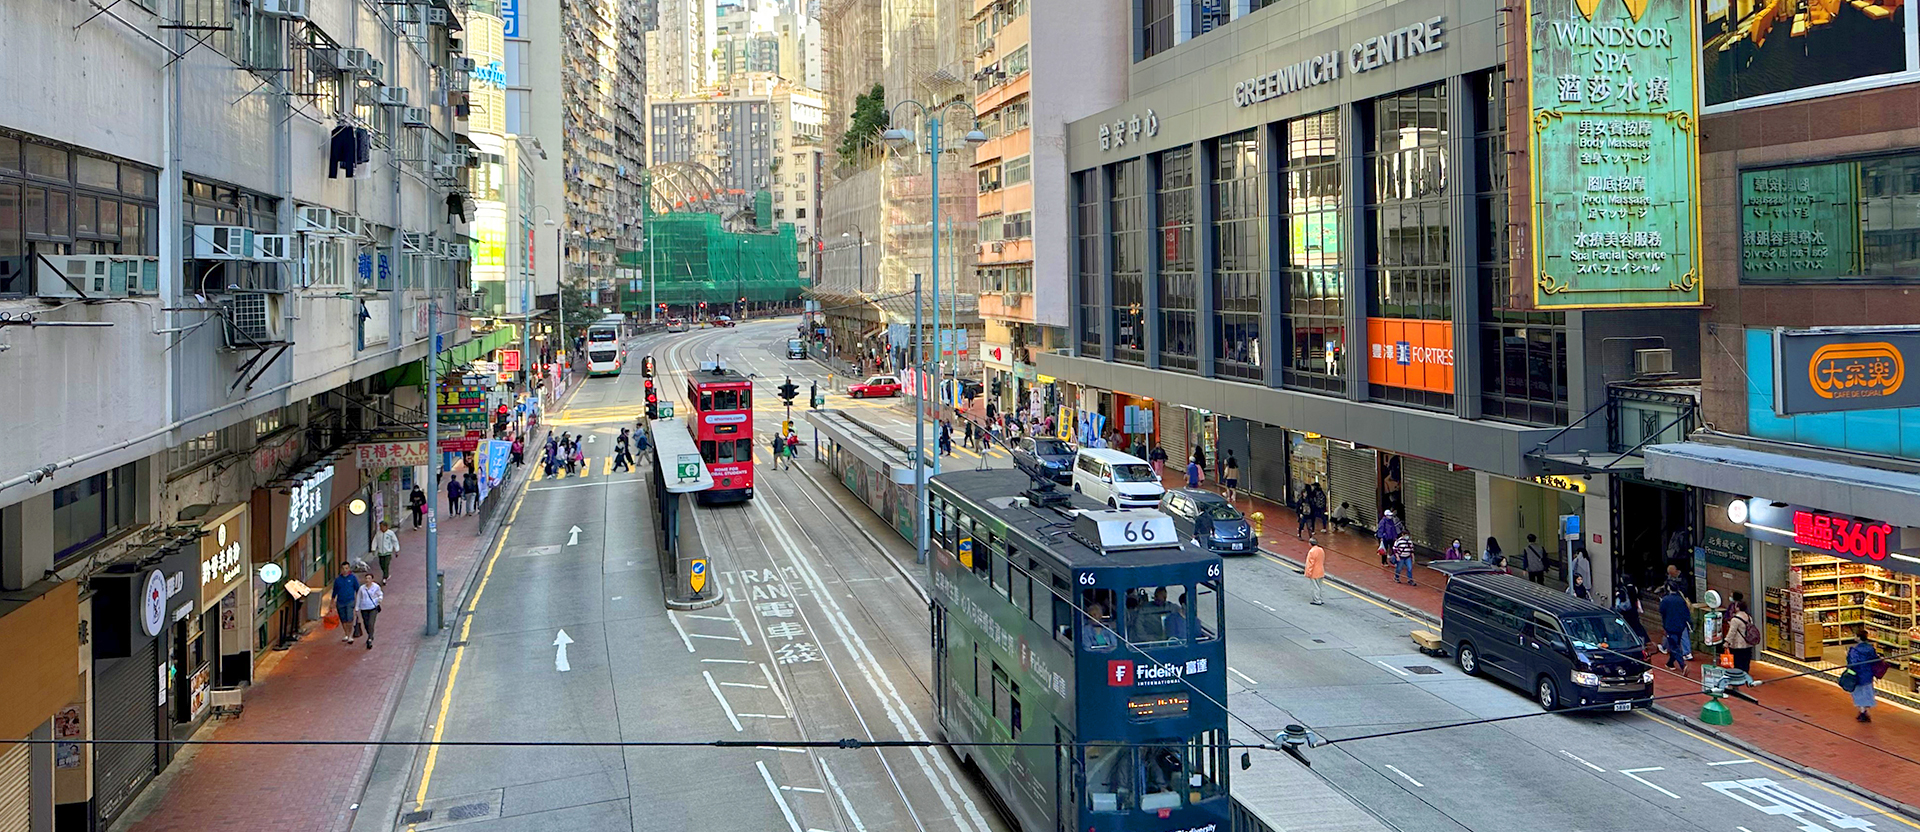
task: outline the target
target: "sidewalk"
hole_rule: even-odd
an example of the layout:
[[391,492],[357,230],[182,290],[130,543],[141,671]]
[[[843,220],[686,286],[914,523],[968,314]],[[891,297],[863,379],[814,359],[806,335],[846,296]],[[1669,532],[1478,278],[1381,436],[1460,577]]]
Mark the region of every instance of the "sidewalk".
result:
[[[368,651],[362,642],[342,644],[340,630],[326,630],[314,623],[291,649],[270,654],[257,668],[254,684],[246,691],[244,712],[236,719],[210,719],[193,737],[197,740],[377,740],[384,734],[396,699],[421,647],[435,642],[423,635],[426,618],[425,530],[402,523],[400,546],[377,625],[376,647]],[[140,796],[113,828],[125,832],[152,832],[280,829],[323,830],[344,828],[373,763],[377,746],[272,746],[191,745]],[[438,566],[446,576],[444,610],[453,612],[493,538],[477,514],[439,519]],[[513,500],[532,467],[513,472],[495,499]]]
[[[1856,723],[1848,694],[1827,677],[1810,676],[1769,683],[1791,673],[1756,656],[1752,674],[1763,683],[1751,692],[1765,707],[1732,698],[1724,700],[1735,716],[1733,726],[1706,726],[1696,719],[1707,696],[1683,696],[1658,701],[1654,710],[1729,743],[1762,753],[1898,804],[1912,812],[1920,800],[1920,742],[1920,713],[1884,702],[1873,710],[1873,723]],[[1445,577],[1431,569],[1416,569],[1417,587],[1395,583],[1391,568],[1380,564],[1372,535],[1338,530],[1317,532],[1325,553],[1328,577],[1421,619],[1438,622]],[[1298,516],[1290,509],[1268,500],[1242,495],[1235,503],[1244,511],[1265,513],[1262,549],[1297,565],[1303,562],[1308,543],[1294,537]],[[1687,679],[1665,670],[1656,658],[1655,696],[1698,691],[1698,662],[1689,667]],[[1184,487],[1184,475],[1169,471],[1165,481],[1168,488]],[[1656,644],[1663,635],[1656,625],[1649,634]]]

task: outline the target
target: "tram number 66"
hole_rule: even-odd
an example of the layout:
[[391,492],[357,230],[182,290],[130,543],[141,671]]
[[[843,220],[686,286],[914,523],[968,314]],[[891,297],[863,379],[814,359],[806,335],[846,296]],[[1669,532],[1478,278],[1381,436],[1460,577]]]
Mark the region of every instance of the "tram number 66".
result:
[[1152,541],[1155,537],[1154,530],[1146,523],[1140,523],[1137,531],[1133,522],[1127,522],[1123,528],[1123,537],[1128,542],[1136,542],[1141,540]]
[[1207,568],[1207,576],[1210,578],[1219,578],[1223,569],[1219,563],[1210,563]]
[[1077,580],[1080,585],[1091,586],[1096,583],[1096,577],[1094,572],[1082,572],[1077,575]]

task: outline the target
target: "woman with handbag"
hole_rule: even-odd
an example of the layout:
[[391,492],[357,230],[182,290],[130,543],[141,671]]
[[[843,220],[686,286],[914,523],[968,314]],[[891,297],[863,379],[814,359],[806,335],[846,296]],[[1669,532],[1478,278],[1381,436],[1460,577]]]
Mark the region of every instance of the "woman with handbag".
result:
[[1856,631],[1857,642],[1849,648],[1846,659],[1847,667],[1841,674],[1839,680],[1841,687],[1850,692],[1854,706],[1859,710],[1855,720],[1862,722],[1871,722],[1869,711],[1875,704],[1875,691],[1874,680],[1884,673],[1886,663],[1881,660],[1874,645],[1869,639],[1867,628],[1863,626]]
[[1744,673],[1749,673],[1754,649],[1760,638],[1760,631],[1745,603],[1745,594],[1737,591],[1733,593],[1727,616],[1726,644],[1733,658],[1733,667]]

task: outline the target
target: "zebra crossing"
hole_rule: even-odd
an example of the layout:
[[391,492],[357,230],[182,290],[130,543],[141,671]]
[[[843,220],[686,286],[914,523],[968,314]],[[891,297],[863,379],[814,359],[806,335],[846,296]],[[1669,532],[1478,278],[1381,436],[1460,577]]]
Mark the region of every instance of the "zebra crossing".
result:
[[623,470],[615,470],[614,457],[611,453],[604,456],[588,455],[572,476],[568,474],[564,466],[556,466],[554,476],[548,477],[541,461],[533,457],[528,460],[534,467],[531,481],[535,482],[547,480],[603,478],[636,473],[637,466]]

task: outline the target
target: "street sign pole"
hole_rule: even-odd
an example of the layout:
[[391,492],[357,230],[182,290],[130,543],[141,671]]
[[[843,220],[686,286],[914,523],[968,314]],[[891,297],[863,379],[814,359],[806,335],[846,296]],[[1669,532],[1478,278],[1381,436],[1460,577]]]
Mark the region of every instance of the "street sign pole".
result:
[[428,269],[428,349],[423,380],[426,390],[427,449],[428,453],[427,478],[427,528],[425,549],[426,603],[425,635],[432,636],[438,633],[441,623],[436,595],[439,589],[437,578],[437,516],[435,504],[439,490],[436,475],[438,468],[438,445],[437,402],[439,394],[437,365],[440,342],[437,301],[433,277],[434,269]]

